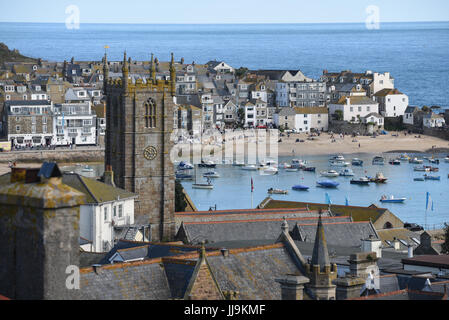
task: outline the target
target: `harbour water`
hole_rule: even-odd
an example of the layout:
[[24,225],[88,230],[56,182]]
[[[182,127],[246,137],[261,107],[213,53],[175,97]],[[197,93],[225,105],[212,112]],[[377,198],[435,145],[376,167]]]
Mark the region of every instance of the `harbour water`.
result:
[[184,57],[186,63],[205,63],[213,59],[222,60],[237,68],[242,66],[254,69],[285,69],[294,70],[301,69],[307,76],[318,79],[324,69],[331,71],[351,70],[355,72],[364,72],[368,70],[379,72],[391,72],[395,80],[396,88],[410,96],[410,105],[438,105],[449,109],[446,93],[449,86],[449,22],[425,22],[421,23],[381,23],[379,30],[370,30],[363,24],[252,24],[196,25],[183,25],[81,24],[80,29],[68,30],[64,24],[8,23],[0,23],[0,41],[26,55],[53,61],[70,60],[73,56],[77,61],[100,60],[104,53],[104,45],[109,45],[109,60],[122,60],[124,49],[135,60],[148,60],[152,52],[162,61],[169,61],[170,52],[174,52],[177,59]]
[[[273,199],[322,203],[326,203],[327,192],[333,204],[345,205],[347,197],[351,206],[367,206],[374,204],[390,210],[405,222],[411,222],[424,225],[427,217],[427,224],[429,228],[441,228],[445,222],[449,222],[449,203],[448,199],[449,189],[449,164],[443,161],[444,155],[440,156],[440,164],[435,166],[439,167],[439,172],[427,173],[428,174],[441,177],[441,181],[433,181],[415,182],[414,178],[423,176],[426,172],[415,172],[413,168],[419,165],[403,162],[398,166],[388,165],[388,160],[398,157],[398,154],[383,154],[386,161],[384,166],[372,165],[372,160],[375,155],[369,154],[345,155],[346,161],[350,162],[354,158],[358,158],[364,161],[363,167],[348,166],[355,172],[355,178],[366,176],[374,177],[377,172],[382,172],[388,180],[386,184],[371,184],[367,186],[354,185],[350,184],[351,177],[324,178],[320,176],[320,172],[331,168],[329,164],[329,156],[279,157],[279,163],[290,162],[294,158],[298,158],[308,161],[308,165],[316,168],[316,172],[288,172],[279,168],[279,175],[262,175],[257,172],[243,170],[239,167],[228,165],[218,165],[216,169],[198,169],[197,173],[200,178],[203,173],[213,170],[219,173],[220,178],[213,179],[214,189],[210,190],[192,189],[193,181],[183,181],[182,183],[198,210],[208,210],[213,207],[217,206],[217,210],[251,208],[251,197],[254,208],[268,196],[267,190],[271,188],[284,189],[289,191],[288,195],[270,195]],[[83,166],[64,167],[63,170],[76,172],[88,177],[94,177],[103,174],[103,164],[91,165],[95,172],[83,172]],[[381,204],[379,201],[383,195],[408,198],[404,204]],[[341,184],[335,189],[324,189],[316,186],[316,181],[331,180]],[[308,192],[301,192],[292,190],[292,185],[301,184],[311,187]],[[426,214],[426,195],[428,191],[434,204],[432,212],[430,203]],[[251,196],[251,177],[254,182],[254,192]],[[425,159],[423,165],[430,165]],[[337,172],[342,169],[334,168]],[[421,153],[418,157],[424,157]]]

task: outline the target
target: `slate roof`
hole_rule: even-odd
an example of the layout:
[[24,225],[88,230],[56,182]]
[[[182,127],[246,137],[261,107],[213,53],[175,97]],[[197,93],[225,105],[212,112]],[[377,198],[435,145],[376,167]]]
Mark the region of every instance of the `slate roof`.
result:
[[423,256],[418,256],[411,258],[404,259],[401,261],[405,264],[423,266],[427,266],[432,267],[449,269],[449,255],[421,255]]
[[381,97],[385,97],[389,95],[400,95],[404,94],[402,93],[397,89],[383,89],[374,94],[374,96]]
[[365,96],[352,96],[348,97],[344,96],[340,98],[338,102],[334,103],[337,104],[341,104],[346,105],[347,98],[349,98],[350,102],[349,100],[350,105],[369,105],[378,104],[377,102],[372,100]]
[[[398,241],[400,239],[415,247],[419,245],[410,238],[415,238],[419,240],[420,239],[420,235],[407,229],[403,228],[392,228],[394,229],[389,229],[377,230],[379,237],[382,241],[383,246],[386,247],[390,247],[390,245],[385,241],[393,241],[395,237]],[[401,247],[401,249],[403,249],[407,250],[407,247],[403,245],[405,244],[400,243]]]
[[322,271],[326,265],[327,266],[330,265],[327,244],[323,225],[321,215],[318,220],[317,230],[314,244],[314,248],[311,263],[311,265],[319,265]]
[[[176,238],[178,240],[194,244],[203,241],[210,243],[229,241],[256,240],[266,240],[277,239],[281,231],[281,226],[284,219],[264,219],[242,220],[211,221],[203,222],[190,222],[182,223],[178,231]],[[316,228],[317,222],[317,217],[311,217],[309,218],[287,218],[291,231],[295,223],[305,226],[305,230],[310,230],[309,225]],[[329,217],[324,217],[324,221],[329,222],[342,221],[348,223],[349,218]],[[316,236],[314,232],[312,239]]]
[[63,173],[63,183],[85,194],[86,196],[87,203],[103,203],[107,202],[127,199],[136,197],[136,195],[128,192],[119,188],[113,187],[109,185],[93,179],[85,177],[75,173]]
[[328,114],[328,108],[324,107],[295,107],[294,109],[297,115],[298,114]]
[[5,106],[49,106],[51,105],[51,102],[44,100],[11,100],[9,101],[5,101]]
[[419,110],[419,108],[415,106],[408,106],[405,111],[405,113],[414,113],[414,112]]
[[171,294],[169,286],[164,270],[160,265],[162,261],[160,258],[130,263],[104,266],[100,268],[89,268],[80,270],[80,291],[79,293],[80,299],[87,300],[167,300],[171,298]]

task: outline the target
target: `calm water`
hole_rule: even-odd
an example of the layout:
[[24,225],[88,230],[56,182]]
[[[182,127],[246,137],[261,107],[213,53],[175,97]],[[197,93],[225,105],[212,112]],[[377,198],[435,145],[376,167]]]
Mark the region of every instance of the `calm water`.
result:
[[[443,163],[439,164],[440,172],[431,174],[441,176],[441,181],[413,182],[414,177],[423,177],[424,172],[414,172],[413,167],[418,166],[404,161],[400,166],[394,166],[387,164],[383,166],[371,166],[373,155],[352,155],[364,160],[364,167],[350,167],[354,172],[357,178],[363,176],[375,176],[377,172],[381,172],[389,179],[387,184],[372,184],[368,186],[350,185],[350,177],[327,178],[321,177],[319,172],[330,168],[327,156],[303,157],[310,165],[317,168],[317,173],[305,172],[290,172],[280,169],[279,174],[275,176],[263,176],[256,172],[244,171],[237,167],[227,166],[219,166],[216,170],[222,177],[214,180],[214,190],[208,190],[192,189],[192,182],[183,181],[183,185],[199,210],[208,210],[212,206],[217,205],[217,210],[247,208],[251,208],[251,177],[253,177],[255,186],[254,197],[254,208],[268,196],[267,191],[270,187],[289,190],[289,195],[272,195],[272,198],[281,200],[326,203],[325,193],[328,193],[333,204],[345,205],[345,198],[348,197],[350,205],[361,206],[367,206],[375,204],[389,209],[405,222],[425,223],[426,192],[430,192],[432,198],[434,202],[434,211],[429,210],[427,216],[427,223],[432,227],[449,221],[449,203],[447,199],[449,192],[448,176],[449,170],[449,163]],[[408,198],[404,204],[380,204],[379,200],[383,194]],[[316,182],[322,180],[331,180],[341,183],[337,189],[325,189],[316,187]],[[309,192],[299,192],[290,189],[296,184],[302,184],[310,187]],[[280,163],[290,162],[293,157],[279,157]],[[385,155],[387,160],[398,155]],[[346,161],[350,162],[351,157],[347,156]],[[203,172],[208,169],[199,169]]]
[[410,96],[410,105],[439,105],[449,109],[449,104],[446,97],[449,86],[449,22],[433,23],[389,23],[381,24],[381,30],[367,30],[364,24],[277,24],[229,25],[131,25],[109,24],[82,24],[80,30],[67,30],[64,24],[42,24],[0,23],[0,41],[5,43],[11,48],[16,48],[26,55],[61,61],[74,57],[78,60],[100,60],[104,52],[104,45],[109,45],[110,60],[121,60],[125,49],[134,60],[148,59],[151,51],[162,60],[168,60],[170,52],[174,52],[177,59],[184,57],[186,62],[204,63],[213,59],[224,60],[236,67],[244,66],[255,69],[300,69],[308,76],[317,78],[322,74],[322,70],[337,71],[349,69],[355,72],[363,72],[367,70],[382,72],[390,71],[396,80],[396,87]]
[[[449,189],[449,163],[442,162],[442,155],[440,165],[431,165],[440,167],[440,171],[431,175],[441,176],[441,181],[414,182],[414,178],[423,176],[424,172],[414,172],[413,167],[419,165],[402,162],[400,166],[394,166],[387,164],[383,166],[371,166],[373,155],[359,154],[344,156],[349,163],[352,158],[359,158],[364,160],[364,167],[358,167],[350,166],[357,178],[363,176],[375,176],[377,172],[382,172],[389,181],[385,184],[372,184],[368,186],[350,185],[351,177],[326,178],[320,176],[320,171],[330,169],[328,162],[328,156],[306,156],[301,158],[308,161],[309,165],[317,168],[316,173],[306,172],[290,172],[280,169],[277,176],[265,176],[255,172],[245,171],[229,165],[219,165],[215,171],[219,173],[221,177],[213,180],[215,190],[201,190],[192,188],[193,181],[183,181],[182,184],[199,210],[208,210],[216,205],[218,210],[233,209],[245,209],[251,207],[251,176],[255,186],[253,197],[254,208],[268,196],[267,191],[270,187],[289,190],[289,195],[271,195],[272,198],[281,200],[326,203],[326,193],[328,193],[333,204],[344,205],[347,196],[350,205],[361,206],[368,206],[374,204],[389,209],[405,222],[412,222],[424,225],[425,217],[426,193],[429,192],[434,203],[434,211],[427,210],[427,224],[432,228],[436,226],[440,227],[445,222],[449,222],[449,203],[448,199]],[[85,176],[93,178],[102,175],[104,171],[104,164],[89,164],[95,172],[83,172],[84,165],[63,167],[63,171],[73,171]],[[383,194],[390,196],[406,197],[407,201],[403,204],[380,204],[379,200]],[[325,189],[316,187],[316,182],[322,180],[331,180],[341,183],[337,189]],[[311,187],[308,192],[291,191],[292,185],[301,184]],[[280,157],[279,163],[290,162],[294,157]],[[387,161],[398,156],[393,154],[384,154]],[[201,178],[201,174],[212,169],[198,169],[197,175]],[[425,159],[424,165],[430,165]],[[337,172],[342,169],[334,168]]]

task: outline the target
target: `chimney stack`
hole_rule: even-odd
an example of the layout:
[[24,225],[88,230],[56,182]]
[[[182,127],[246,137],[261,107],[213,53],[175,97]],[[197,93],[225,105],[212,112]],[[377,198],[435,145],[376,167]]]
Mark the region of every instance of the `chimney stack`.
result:
[[304,285],[310,282],[310,280],[304,276],[290,275],[286,275],[285,277],[274,280],[281,285],[281,300],[303,300],[304,296]]
[[110,185],[114,187],[116,186],[114,180],[114,174],[112,170],[112,166],[111,165],[107,165],[104,174],[104,183]]

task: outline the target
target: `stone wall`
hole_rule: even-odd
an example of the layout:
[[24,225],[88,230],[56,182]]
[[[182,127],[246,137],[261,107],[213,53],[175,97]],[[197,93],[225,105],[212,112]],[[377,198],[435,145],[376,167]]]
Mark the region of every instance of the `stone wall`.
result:
[[40,150],[32,151],[22,151],[0,152],[0,163],[16,162],[27,163],[40,163],[45,161],[62,163],[83,162],[104,162],[104,149],[100,148],[93,148],[91,149],[76,149],[72,150],[68,149],[62,149],[39,151]]

